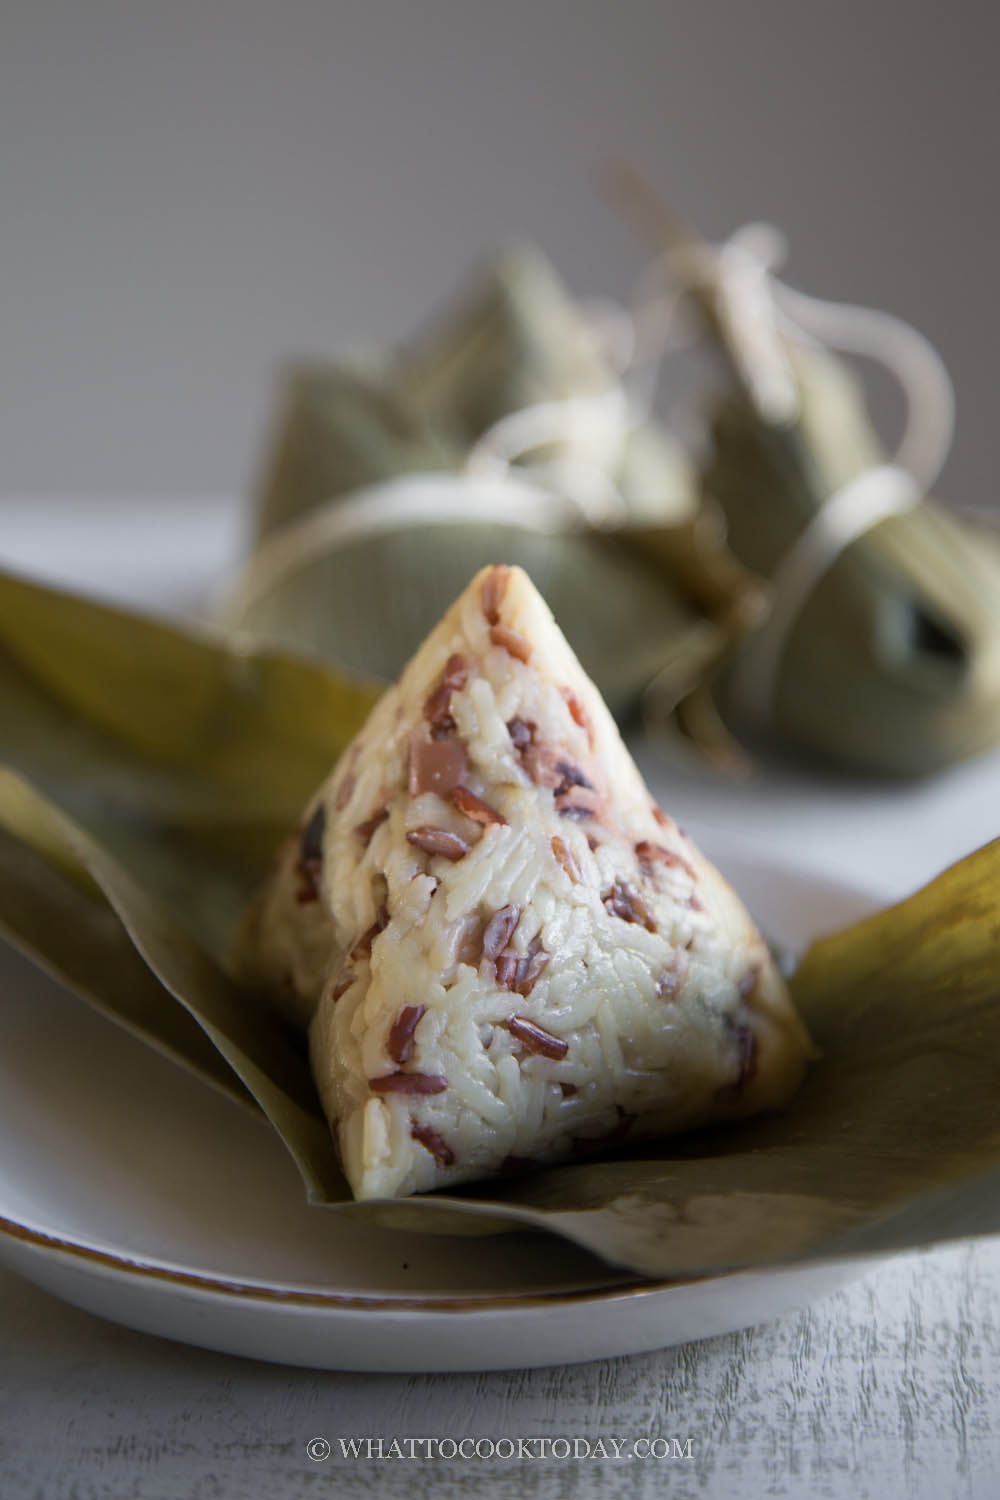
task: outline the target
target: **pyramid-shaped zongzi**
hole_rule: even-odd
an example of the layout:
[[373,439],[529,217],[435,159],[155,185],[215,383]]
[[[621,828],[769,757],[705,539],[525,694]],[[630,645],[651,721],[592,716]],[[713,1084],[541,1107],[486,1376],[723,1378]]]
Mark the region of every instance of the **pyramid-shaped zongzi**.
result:
[[255,912],[251,933],[261,968],[311,1015],[311,1062],[351,1186],[358,1198],[404,1195],[781,1106],[799,1083],[811,1047],[765,945],[735,893],[651,798],[602,701],[525,573],[499,565],[480,572],[420,649],[314,799]]

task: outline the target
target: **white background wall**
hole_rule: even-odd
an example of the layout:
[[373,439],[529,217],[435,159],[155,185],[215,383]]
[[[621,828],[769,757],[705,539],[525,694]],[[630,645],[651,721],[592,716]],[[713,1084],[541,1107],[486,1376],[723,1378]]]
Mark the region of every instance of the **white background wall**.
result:
[[791,280],[817,292],[871,301],[910,317],[941,346],[959,385],[959,440],[943,487],[956,499],[993,502],[998,345],[997,8],[990,0],[728,0],[356,0],[0,0],[0,493],[231,493],[249,483],[275,361],[288,351],[331,352],[359,340],[398,337],[420,321],[476,256],[509,235],[534,234],[580,292],[624,292],[642,257],[632,234],[594,188],[597,168],[616,154],[639,162],[688,217],[716,236],[748,217],[773,217],[792,236]]

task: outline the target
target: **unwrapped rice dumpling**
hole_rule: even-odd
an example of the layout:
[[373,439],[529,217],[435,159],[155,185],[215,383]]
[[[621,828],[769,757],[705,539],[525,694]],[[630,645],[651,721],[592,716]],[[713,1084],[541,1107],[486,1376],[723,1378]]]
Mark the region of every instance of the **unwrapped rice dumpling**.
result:
[[606,708],[526,574],[501,565],[479,573],[386,694],[307,810],[245,926],[243,971],[281,994],[310,1029],[312,1068],[355,1197],[398,1197],[781,1106],[799,1085],[811,1046],[763,940],[734,892],[651,798]]

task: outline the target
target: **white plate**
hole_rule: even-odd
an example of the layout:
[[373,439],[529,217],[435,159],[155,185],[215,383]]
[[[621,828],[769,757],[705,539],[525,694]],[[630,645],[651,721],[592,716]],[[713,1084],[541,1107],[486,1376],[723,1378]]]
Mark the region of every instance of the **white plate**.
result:
[[[521,1234],[475,1239],[421,1236],[363,1227],[307,1207],[295,1168],[268,1127],[120,1031],[9,950],[0,945],[0,1261],[70,1302],[132,1327],[206,1347],[291,1364],[356,1370],[481,1370],[563,1363],[638,1352],[737,1329],[799,1306],[864,1270],[865,1262],[830,1264],[677,1283],[638,1283],[552,1236]],[[721,845],[716,835],[701,841],[741,891],[769,934],[794,946],[871,908],[870,896],[770,862],[742,843]]]

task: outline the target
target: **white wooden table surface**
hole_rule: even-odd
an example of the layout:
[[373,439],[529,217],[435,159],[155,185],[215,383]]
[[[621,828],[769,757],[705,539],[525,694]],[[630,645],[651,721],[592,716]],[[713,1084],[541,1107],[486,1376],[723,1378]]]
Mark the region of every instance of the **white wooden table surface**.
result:
[[[401,1496],[449,1500],[476,1480],[500,1496],[671,1496],[671,1500],[754,1500],[765,1496],[871,1500],[994,1500],[1000,1490],[1000,1244],[992,1240],[897,1258],[803,1312],[742,1333],[647,1355],[566,1367],[480,1375],[365,1375],[289,1370],[158,1341],[67,1307],[8,1273],[0,1273],[0,1494],[10,1500],[295,1500],[327,1494]],[[337,1438],[361,1435],[572,1439],[619,1439],[691,1437],[691,1458],[609,1460],[579,1458],[518,1460],[432,1457],[343,1460]],[[310,1462],[305,1444],[326,1437],[335,1451],[325,1463]]]
[[[292,1500],[326,1494],[451,1498],[477,1481],[496,1494],[520,1496],[670,1495],[674,1500],[777,1496],[861,1500],[992,1500],[1000,1494],[1000,1238],[920,1252],[879,1264],[858,1282],[795,1315],[738,1334],[657,1353],[570,1367],[479,1375],[360,1375],[288,1370],[172,1344],[114,1326],[58,1302],[10,1273],[0,1271],[0,1500]],[[810,776],[771,772],[753,787],[721,789],[694,770],[672,772],[673,806],[693,826],[716,825],[760,841],[761,848],[890,896],[908,891],[1000,829],[1000,756],[993,755],[925,786],[892,788],[817,781]],[[172,568],[175,598],[196,597],[206,581],[189,574],[193,555],[208,567],[232,552],[238,520],[233,505],[188,506],[184,547],[142,546],[143,513],[124,508],[93,533],[93,549],[113,593],[142,599],[154,574],[158,591]],[[0,561],[33,566],[44,531],[46,571],[64,581],[90,577],[94,561],[76,548],[58,555],[60,503],[28,511],[15,501],[0,503]],[[529,1439],[535,1456],[546,1439],[569,1458],[430,1458],[418,1442],[412,1458],[342,1458],[340,1437],[409,1438]],[[671,1458],[587,1458],[588,1445],[666,1438]],[[322,1463],[309,1459],[306,1444],[326,1438],[334,1452]]]

